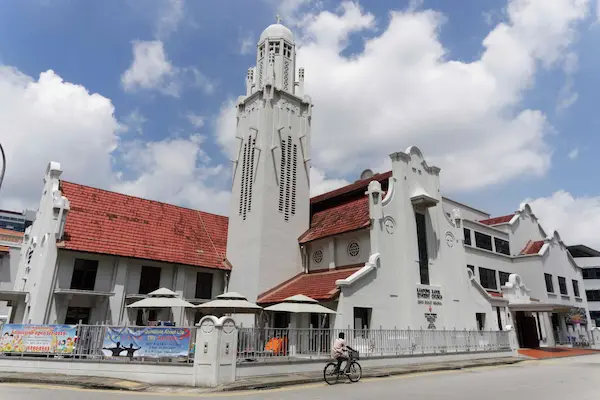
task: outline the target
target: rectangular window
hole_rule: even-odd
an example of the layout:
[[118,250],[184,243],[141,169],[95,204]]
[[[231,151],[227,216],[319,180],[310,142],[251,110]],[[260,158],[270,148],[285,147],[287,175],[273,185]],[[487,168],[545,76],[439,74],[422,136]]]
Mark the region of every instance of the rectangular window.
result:
[[139,294],[147,294],[153,291],[158,289],[160,286],[161,268],[159,267],[142,266],[140,278]]
[[480,282],[483,287],[487,289],[493,290],[497,290],[496,273],[496,271],[480,267],[479,268]]
[[464,244],[469,245],[471,245],[471,230],[467,228],[464,228]]
[[484,330],[485,328],[485,313],[476,313],[476,316],[478,328],[480,330]]
[[545,273],[547,274],[544,274],[545,279],[546,289],[548,293],[554,293],[554,290],[552,276],[553,275]]
[[429,262],[427,245],[427,241],[426,218],[424,214],[419,213],[415,213],[417,232],[418,249],[419,261],[420,283],[424,285],[429,285],[430,281],[429,276],[428,266]]
[[584,279],[600,279],[600,268],[585,268],[582,270],[583,278]]
[[98,266],[98,261],[96,260],[76,259],[74,265],[70,288],[78,290],[88,290],[92,291],[94,290]]
[[558,277],[559,287],[559,288],[561,295],[568,295],[568,292],[566,283],[566,279],[563,277]]
[[574,296],[576,297],[580,297],[580,294],[578,282],[577,280],[572,280],[572,283],[574,292]]
[[479,232],[475,232],[475,241],[476,247],[487,250],[492,251],[492,239],[490,235],[487,235]]
[[596,322],[596,326],[600,326],[600,311],[590,311],[590,316],[591,320],[592,320]]
[[502,321],[500,307],[496,307],[497,320],[498,326],[500,331],[503,331]]
[[354,307],[354,330],[369,330],[370,328],[371,308],[362,308]]
[[587,301],[600,301],[600,290],[586,290],[586,293]]
[[200,299],[212,299],[212,290],[213,276],[211,273],[199,272],[197,274],[196,285],[195,298]]
[[510,249],[509,242],[505,240],[498,238],[494,237],[495,248],[496,252],[501,254],[510,255]]
[[510,274],[505,272],[499,271],[499,275],[500,285],[501,287],[505,285],[508,281],[510,276]]

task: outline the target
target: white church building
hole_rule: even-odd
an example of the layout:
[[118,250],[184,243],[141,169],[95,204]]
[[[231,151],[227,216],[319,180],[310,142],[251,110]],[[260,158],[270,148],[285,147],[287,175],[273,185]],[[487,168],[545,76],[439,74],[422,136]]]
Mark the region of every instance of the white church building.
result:
[[[246,94],[237,101],[237,156],[234,161],[230,212],[226,217],[119,194],[61,180],[61,165],[50,162],[35,223],[26,231],[21,259],[12,290],[0,292],[0,300],[15,292],[23,293],[12,306],[11,321],[29,323],[140,323],[140,316],[125,307],[158,287],[168,287],[190,302],[201,303],[225,291],[235,291],[265,307],[301,293],[337,312],[325,320],[316,314],[297,318],[275,313],[267,323],[274,327],[386,328],[502,330],[515,325],[521,347],[553,346],[586,335],[591,328],[587,302],[583,292],[582,273],[557,233],[544,231],[528,204],[508,216],[493,218],[487,213],[441,196],[439,168],[429,165],[417,146],[390,154],[392,171],[375,174],[367,169],[356,183],[310,198],[310,152],[312,101],[304,91],[304,68],[297,68],[294,34],[282,24],[273,24],[261,34],[257,47],[257,65],[247,71]],[[153,320],[179,316],[155,314]]]

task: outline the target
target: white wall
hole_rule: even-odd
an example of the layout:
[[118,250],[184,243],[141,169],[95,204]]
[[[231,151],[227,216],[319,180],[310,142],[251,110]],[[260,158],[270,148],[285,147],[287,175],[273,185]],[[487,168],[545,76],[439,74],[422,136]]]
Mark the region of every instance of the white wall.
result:
[[[372,182],[369,187],[370,215],[373,221],[370,231],[371,254],[380,253],[379,266],[349,286],[342,287],[335,324],[336,329],[354,325],[353,310],[356,306],[372,308],[371,326],[375,328],[381,326],[385,328],[429,327],[426,314],[435,314],[435,328],[473,329],[477,327],[475,313],[481,311],[491,315],[485,318],[491,320],[492,305],[479,302],[482,295],[469,289],[471,285],[466,267],[465,251],[462,245],[463,228],[447,218],[441,202],[439,187],[439,169],[427,166],[419,149],[411,148],[405,153],[396,153],[391,156],[393,173],[386,198],[381,201],[381,192],[376,196],[378,183]],[[426,210],[427,238],[430,286],[420,284],[418,251],[415,216],[415,210],[410,197],[420,189],[439,201],[437,205]],[[436,301],[419,299],[416,291],[420,288],[440,291],[443,298]]]
[[454,209],[458,209],[461,213],[461,217],[468,220],[477,221],[487,219],[491,217],[487,212],[473,208],[467,205],[458,202],[449,198],[443,197],[442,202],[443,208],[445,212],[451,215]]

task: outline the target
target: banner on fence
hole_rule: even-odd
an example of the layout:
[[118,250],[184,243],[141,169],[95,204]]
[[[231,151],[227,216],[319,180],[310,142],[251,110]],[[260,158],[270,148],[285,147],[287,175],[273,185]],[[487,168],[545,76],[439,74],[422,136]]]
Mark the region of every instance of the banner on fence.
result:
[[33,325],[11,324],[3,324],[0,329],[0,352],[9,353],[33,353],[68,354],[73,353],[76,344],[77,328],[75,325]]
[[131,358],[136,357],[186,357],[189,355],[190,339],[191,334],[189,328],[159,327],[107,327],[104,339],[102,352],[105,356],[120,357],[127,357]]

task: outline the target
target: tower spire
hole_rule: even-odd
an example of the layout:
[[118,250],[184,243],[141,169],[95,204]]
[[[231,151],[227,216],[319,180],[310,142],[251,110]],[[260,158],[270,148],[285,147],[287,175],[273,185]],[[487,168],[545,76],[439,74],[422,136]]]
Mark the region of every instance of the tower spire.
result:
[[276,15],[276,23],[278,24],[282,23],[280,22],[284,20],[283,19],[280,15]]

